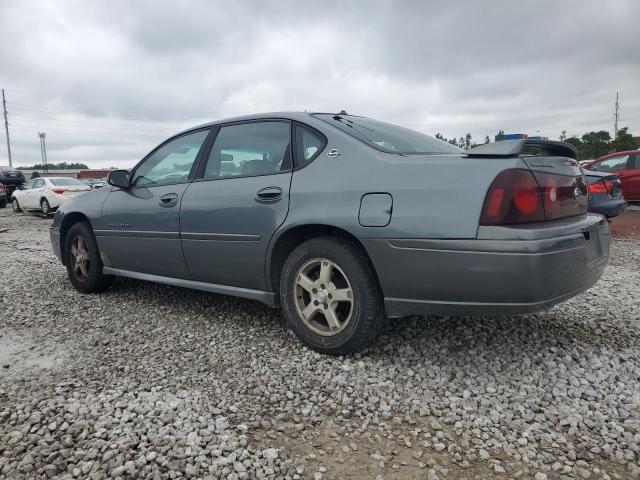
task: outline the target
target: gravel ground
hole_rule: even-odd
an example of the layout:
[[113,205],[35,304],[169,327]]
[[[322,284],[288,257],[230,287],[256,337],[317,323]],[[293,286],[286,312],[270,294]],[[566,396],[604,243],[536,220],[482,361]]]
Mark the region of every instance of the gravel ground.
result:
[[548,478],[640,478],[640,239],[615,239],[609,269],[594,289],[543,314],[514,318],[447,318],[407,319],[390,322],[371,349],[345,358],[328,358],[302,347],[285,328],[278,312],[253,302],[130,280],[119,280],[109,292],[92,296],[77,294],[66,280],[66,272],[49,251],[48,220],[13,213],[0,209],[0,270],[5,280],[0,286],[0,480],[28,478],[369,478],[373,479]]

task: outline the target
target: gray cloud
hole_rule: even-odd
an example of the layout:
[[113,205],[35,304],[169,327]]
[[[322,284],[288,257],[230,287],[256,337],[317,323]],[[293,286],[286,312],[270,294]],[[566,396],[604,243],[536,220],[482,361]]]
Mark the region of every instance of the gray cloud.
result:
[[[0,85],[7,90],[15,164],[22,165],[39,162],[38,131],[47,131],[49,161],[83,161],[94,166],[130,166],[155,145],[174,132],[206,120],[259,111],[294,110],[348,111],[391,121],[433,134],[459,136],[469,131],[478,138],[501,129],[556,136],[564,129],[577,134],[593,129],[612,130],[612,107],[616,90],[621,94],[623,125],[629,125],[636,134],[640,133],[640,101],[638,82],[640,75],[640,3],[633,0],[598,2],[570,1],[413,2],[409,1],[255,1],[103,2],[59,1],[47,3],[11,0],[4,2],[0,25]],[[0,140],[0,163],[7,163],[4,141]]]

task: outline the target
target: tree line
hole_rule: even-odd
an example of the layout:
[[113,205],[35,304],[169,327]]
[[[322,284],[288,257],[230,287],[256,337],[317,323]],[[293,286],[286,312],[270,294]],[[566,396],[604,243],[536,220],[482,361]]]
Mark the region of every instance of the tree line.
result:
[[[581,136],[575,135],[568,136],[567,131],[564,129],[559,137],[559,141],[564,141],[573,145],[578,149],[580,159],[595,159],[615,151],[634,150],[640,147],[628,130],[628,126],[618,130],[615,140],[606,130],[587,132]],[[440,133],[436,133],[435,137],[451,144],[467,150],[479,144],[473,141],[472,135],[468,133],[464,136],[449,139],[445,137]],[[485,144],[491,141],[488,135],[484,137],[483,142]],[[503,135],[504,131],[500,130],[497,135]]]
[[62,162],[57,164],[51,163],[46,163],[46,169],[44,164],[36,164],[31,167],[20,167],[25,169],[42,170],[57,170],[80,169],[90,169],[87,165],[83,163],[72,163]]

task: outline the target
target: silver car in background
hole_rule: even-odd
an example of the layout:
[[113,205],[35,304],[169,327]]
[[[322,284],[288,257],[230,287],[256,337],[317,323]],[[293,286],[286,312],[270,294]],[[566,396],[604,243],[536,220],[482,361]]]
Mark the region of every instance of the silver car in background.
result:
[[112,171],[108,186],[62,204],[55,216],[51,232],[52,249],[67,267],[70,281],[80,293],[99,292],[109,287],[116,275],[254,299],[282,309],[289,326],[304,343],[323,353],[344,354],[362,348],[378,334],[385,317],[432,314],[523,314],[542,310],[573,296],[597,282],[608,261],[609,229],[604,217],[587,213],[587,189],[572,146],[562,142],[513,140],[489,144],[466,151],[418,132],[374,120],[345,114],[295,112],[254,115],[218,121],[192,128],[167,140],[142,159],[131,171]]

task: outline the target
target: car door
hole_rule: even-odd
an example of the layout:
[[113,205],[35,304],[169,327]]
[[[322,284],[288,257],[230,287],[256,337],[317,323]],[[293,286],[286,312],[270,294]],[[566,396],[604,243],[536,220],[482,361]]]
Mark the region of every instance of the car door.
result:
[[112,188],[102,206],[102,212],[95,233],[104,263],[113,268],[130,271],[179,278],[188,278],[189,274],[182,253],[179,236],[179,215],[182,196],[192,178],[198,156],[210,130],[203,129],[174,137],[156,149],[137,165],[130,175],[131,186],[127,188]]
[[258,290],[265,290],[264,262],[267,246],[274,232],[285,221],[289,206],[289,193],[292,171],[291,122],[283,120],[264,120],[224,125],[220,126],[199,171],[198,176],[185,192],[181,207],[181,237],[184,256],[193,279],[204,282]]
[[40,199],[42,198],[45,188],[45,179],[40,178],[35,181],[32,189],[30,190],[29,197],[29,208],[35,209],[40,208]]
[[636,201],[640,201],[640,153],[637,153],[630,156],[627,168],[624,173],[627,192],[623,192],[627,200]]
[[24,209],[32,208],[29,203],[32,197],[33,189],[36,179],[33,179],[22,185],[21,189],[16,191],[13,195],[17,198],[19,205]]

